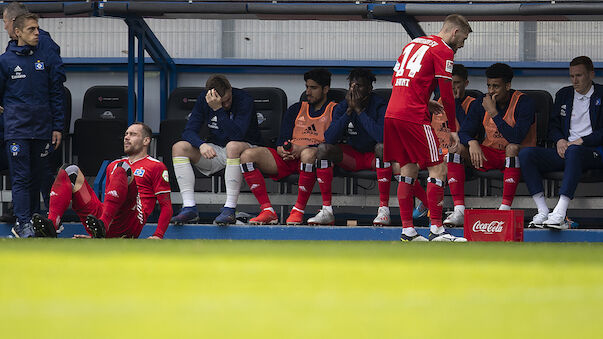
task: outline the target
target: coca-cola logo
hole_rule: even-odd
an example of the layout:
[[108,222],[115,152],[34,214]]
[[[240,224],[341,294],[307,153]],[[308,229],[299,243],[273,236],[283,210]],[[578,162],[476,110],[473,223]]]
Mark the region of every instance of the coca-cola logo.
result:
[[472,228],[474,233],[475,232],[481,232],[485,234],[502,233],[505,222],[503,221],[497,221],[495,220],[488,223],[489,222],[482,222],[478,219],[474,224]]

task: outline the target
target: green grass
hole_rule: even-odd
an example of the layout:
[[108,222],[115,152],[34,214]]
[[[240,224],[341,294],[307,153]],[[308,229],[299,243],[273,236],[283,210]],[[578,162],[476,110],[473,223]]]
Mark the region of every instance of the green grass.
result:
[[402,338],[422,337],[495,338],[595,338],[603,336],[600,313],[603,308],[603,246],[596,244],[513,244],[508,243],[432,244],[407,244],[379,242],[157,241],[135,240],[0,240],[0,331],[2,338],[200,338]]

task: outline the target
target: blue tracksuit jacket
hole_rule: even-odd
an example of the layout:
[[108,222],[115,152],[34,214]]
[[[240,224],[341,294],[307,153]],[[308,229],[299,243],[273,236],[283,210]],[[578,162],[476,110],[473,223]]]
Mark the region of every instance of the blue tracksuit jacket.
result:
[[[203,91],[199,96],[190,116],[182,135],[183,140],[187,141],[196,148],[207,141],[224,148],[229,141],[245,141],[249,143],[257,145],[261,143],[260,134],[258,130],[258,125],[257,116],[253,108],[253,100],[251,96],[241,89],[232,88],[232,105],[230,111],[227,111],[222,108],[216,111],[210,108],[205,99],[207,91]],[[209,131],[208,135],[199,136],[205,123]]]
[[339,103],[334,109],[332,122],[329,127],[325,132],[325,143],[332,144],[338,143],[342,138],[348,144],[357,150],[364,153],[374,151],[375,144],[383,142],[383,130],[385,113],[387,106],[387,102],[378,95],[371,93],[367,107],[360,115],[353,111],[350,115],[346,114],[348,108],[348,104],[346,100]]
[[4,108],[3,118],[5,126],[4,131],[4,140],[25,139],[34,139],[51,140],[52,131],[62,131],[64,122],[63,91],[63,84],[65,77],[60,56],[49,49],[42,49],[30,46],[17,46],[17,41],[11,41],[7,51],[0,56],[0,98],[1,104]]
[[[568,139],[571,119],[571,114],[573,109],[574,89],[571,85],[561,89],[557,92],[553,109],[549,121],[549,139],[555,145],[559,139]],[[603,86],[593,82],[594,92],[591,97],[590,102],[589,109],[592,133],[582,138],[584,146],[597,147],[599,152],[603,157]]]

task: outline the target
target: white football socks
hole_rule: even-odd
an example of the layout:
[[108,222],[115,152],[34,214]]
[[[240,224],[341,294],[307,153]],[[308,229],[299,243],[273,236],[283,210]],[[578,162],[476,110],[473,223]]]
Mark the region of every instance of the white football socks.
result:
[[240,166],[240,157],[235,159],[227,159],[226,162],[225,175],[226,197],[226,201],[223,207],[232,208],[236,208],[238,199],[240,193],[240,189],[243,178]]
[[561,195],[559,200],[555,208],[554,207],[553,213],[559,214],[564,216],[566,215],[570,200],[570,198],[566,196],[562,195]]
[[173,164],[174,170],[179,187],[182,198],[183,203],[183,207],[191,207],[196,205],[194,198],[194,188],[195,178],[193,169],[191,164],[189,158],[185,157],[173,157]]
[[532,196],[533,199],[537,207],[538,211],[538,213],[543,214],[548,214],[549,210],[546,204],[546,200],[545,200],[543,192],[541,192]]

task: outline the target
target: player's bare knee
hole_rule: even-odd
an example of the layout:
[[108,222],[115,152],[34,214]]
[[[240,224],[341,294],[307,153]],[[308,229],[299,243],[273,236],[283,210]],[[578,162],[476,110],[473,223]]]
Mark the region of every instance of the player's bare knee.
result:
[[240,156],[243,152],[244,151],[250,147],[248,143],[244,142],[236,141],[231,141],[226,144],[226,150],[227,158],[234,159],[239,158]]
[[329,146],[331,146],[325,143],[323,143],[319,145],[318,145],[317,149],[316,158],[319,160],[328,160]]
[[518,144],[508,144],[505,149],[506,156],[509,157],[513,157],[518,156],[520,148]]
[[447,168],[446,164],[442,162],[442,163],[436,165],[428,168],[429,174],[430,177],[442,180],[445,180],[447,173]]
[[240,159],[241,163],[244,163],[255,162],[257,158],[257,154],[258,154],[261,148],[249,148],[245,150],[240,154]]
[[318,146],[317,149],[316,156],[315,156],[317,160],[328,160],[335,163],[338,163],[342,161],[343,155],[341,148],[335,145],[323,143]]
[[175,157],[180,157],[184,156],[188,157],[188,152],[192,149],[192,145],[189,143],[185,141],[179,141],[172,146],[172,156]]
[[397,162],[391,162],[392,171],[394,175],[399,175],[401,172],[401,168],[399,163]]
[[303,149],[300,154],[300,161],[304,163],[314,163],[316,159],[317,152],[317,148],[315,147],[308,147],[304,149]]
[[418,176],[419,168],[417,164],[414,164],[410,163],[405,165],[400,168],[400,174],[403,176],[412,178],[416,179]]

